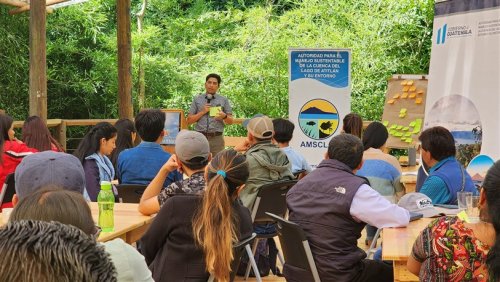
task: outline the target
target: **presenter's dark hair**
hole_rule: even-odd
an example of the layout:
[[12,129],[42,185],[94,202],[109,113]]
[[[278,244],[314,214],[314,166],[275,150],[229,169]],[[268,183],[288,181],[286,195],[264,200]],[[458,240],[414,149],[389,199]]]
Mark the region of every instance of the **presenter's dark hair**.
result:
[[357,168],[362,161],[363,153],[363,145],[360,139],[354,135],[348,134],[341,134],[332,138],[329,143],[328,150],[328,155],[329,159],[337,160],[343,163],[353,170]]
[[151,142],[155,142],[159,138],[161,134],[164,129],[165,123],[165,113],[159,110],[155,109],[146,109],[148,110],[143,110],[136,115],[135,120],[135,126],[139,135],[143,141]]
[[367,128],[365,130],[363,134],[362,140],[363,142],[364,150],[366,150],[370,148],[378,149],[383,146],[386,142],[388,138],[388,132],[386,128],[382,123],[378,122],[374,121],[376,122],[371,122]]
[[488,210],[489,220],[493,225],[496,234],[495,243],[491,246],[487,257],[486,264],[487,264],[490,276],[490,281],[500,281],[500,161],[498,161],[491,167],[490,167],[485,177],[482,187],[485,193]]
[[208,79],[211,78],[215,78],[218,82],[219,85],[222,81],[220,75],[213,73],[209,74],[206,77],[206,81],[210,80]]
[[273,120],[274,133],[275,132],[273,137],[276,141],[280,143],[284,143],[288,142],[292,139],[295,126],[293,123],[286,119],[281,118],[277,118]]
[[430,152],[433,159],[440,161],[448,157],[455,156],[456,154],[455,141],[450,131],[443,127],[439,126],[435,126],[427,129],[423,131],[419,137],[419,141],[421,142],[421,147],[426,151]]
[[18,281],[22,282],[35,281],[45,282],[56,281],[83,281],[87,282],[108,281],[116,281],[116,269],[103,245],[98,244],[93,238],[87,235],[77,228],[56,222],[50,222],[27,220],[10,222],[0,230],[0,281]]
[[359,138],[361,138],[362,132],[363,122],[362,117],[355,113],[350,113],[344,117],[343,122],[343,129],[344,133],[346,133],[354,135],[358,137]]

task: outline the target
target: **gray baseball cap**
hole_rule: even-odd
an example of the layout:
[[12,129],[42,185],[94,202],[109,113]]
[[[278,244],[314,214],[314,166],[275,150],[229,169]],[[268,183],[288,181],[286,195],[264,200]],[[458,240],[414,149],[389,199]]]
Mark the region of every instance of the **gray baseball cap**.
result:
[[178,158],[183,162],[188,162],[192,159],[196,157],[202,157],[205,159],[209,158],[210,150],[209,144],[207,139],[204,135],[197,131],[181,130],[178,134],[175,141],[175,152]]
[[268,117],[264,115],[260,114],[256,114],[250,119],[245,120],[242,124],[247,130],[249,132],[254,136],[261,139],[269,139],[273,136],[274,132],[274,126],[272,120]]
[[398,204],[401,207],[406,209],[411,212],[419,213],[423,214],[423,217],[433,217],[441,214],[433,205],[432,201],[427,195],[420,193],[416,192],[412,192],[404,195],[399,201]]
[[17,196],[21,199],[46,185],[53,185],[60,186],[64,189],[74,191],[83,194],[85,183],[85,174],[81,163],[78,158],[72,155],[60,152],[44,151],[45,152],[36,153],[25,157],[17,167],[15,171],[15,188]]

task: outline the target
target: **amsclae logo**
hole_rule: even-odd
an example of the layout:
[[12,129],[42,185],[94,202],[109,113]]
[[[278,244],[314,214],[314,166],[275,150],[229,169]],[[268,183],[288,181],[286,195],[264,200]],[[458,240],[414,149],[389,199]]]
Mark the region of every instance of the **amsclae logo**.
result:
[[440,44],[444,44],[445,42],[447,31],[447,24],[445,24],[440,28],[438,29],[437,36],[437,40],[436,40],[438,45]]

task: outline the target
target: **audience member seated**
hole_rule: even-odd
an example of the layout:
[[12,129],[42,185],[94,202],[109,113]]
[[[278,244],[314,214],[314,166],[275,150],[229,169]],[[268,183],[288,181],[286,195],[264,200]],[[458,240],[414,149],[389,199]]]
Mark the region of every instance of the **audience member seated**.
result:
[[291,165],[285,153],[271,142],[274,134],[273,122],[269,117],[261,115],[257,115],[252,118],[244,121],[243,125],[248,131],[246,140],[241,144],[235,147],[235,150],[242,152],[244,151],[248,161],[250,173],[248,180],[245,187],[241,192],[239,196],[245,206],[251,210],[255,201],[259,189],[262,185],[285,179],[293,179],[293,175],[291,171]]
[[363,123],[362,117],[355,113],[350,113],[345,116],[343,120],[343,124],[342,133],[344,133],[351,134],[358,137],[360,139],[362,135]]
[[34,148],[31,148],[22,142],[16,139],[15,134],[13,127],[13,120],[10,116],[0,113],[0,133],[4,141],[2,151],[4,152],[0,156],[0,191],[5,181],[5,179],[9,173],[10,174],[14,172],[17,166],[22,160],[26,156],[39,151]]
[[20,282],[37,281],[43,282],[60,281],[86,281],[90,282],[107,281],[117,281],[115,268],[104,249],[97,244],[95,240],[85,234],[80,230],[74,227],[55,222],[49,222],[26,220],[9,222],[6,226],[0,229],[0,281],[16,281]]
[[[160,144],[165,134],[164,126],[165,120],[165,113],[158,110],[143,110],[135,117],[135,126],[142,141],[139,145],[133,148],[122,151],[118,157],[118,177],[120,183],[129,184],[139,184],[148,185],[158,173],[163,165],[167,162],[171,155],[167,152],[163,150]],[[168,176],[162,187],[167,187],[170,183],[181,180],[183,175],[176,171],[172,171]]]
[[[175,141],[175,154],[171,156],[165,165],[163,165],[157,175],[147,187],[141,198],[139,206],[139,211],[146,215],[157,213],[168,198],[176,194],[200,194],[204,191],[205,185],[204,172],[207,165],[211,158],[209,143],[204,135],[195,131],[182,130],[178,134]],[[175,170],[179,171],[188,177],[172,183],[166,187],[162,186],[168,174]]]
[[[302,227],[308,239],[321,281],[379,281],[393,281],[393,270],[390,264],[366,259],[366,252],[357,247],[357,242],[365,225],[369,224],[378,228],[407,226],[410,218],[408,211],[391,203],[372,188],[366,179],[353,174],[362,167],[363,147],[361,140],[354,135],[346,134],[334,136],[330,141],[326,157],[315,170],[292,187],[287,194],[287,203],[289,210],[289,220],[298,224]],[[300,281],[301,270],[292,268],[285,263],[284,270],[285,278]]]
[[[392,203],[397,203],[397,199],[404,194],[404,188],[400,181],[402,169],[397,159],[389,154],[384,153],[385,144],[388,138],[388,132],[385,126],[379,122],[371,122],[364,132],[362,140],[364,149],[363,158],[363,166],[358,170],[357,175],[365,177],[368,179],[371,187],[378,192]],[[365,243],[370,246],[377,229],[370,225],[366,226],[367,235]]]
[[[118,120],[114,125],[117,130],[117,138],[115,142],[116,146],[111,155],[110,158],[116,173],[118,170],[118,157],[121,152],[127,149],[133,148],[137,133],[134,123],[128,119],[124,118]],[[117,176],[115,173],[115,179]]]
[[[100,229],[95,226],[89,206],[80,193],[73,192],[60,186],[48,185],[20,200],[14,209],[8,221],[34,220],[60,223],[73,226],[79,229],[89,236],[98,237]],[[107,253],[109,253],[111,260],[116,268],[118,281],[153,281],[151,277],[151,273],[146,264],[144,258],[135,248],[118,238],[104,243],[103,244]]]
[[421,281],[500,281],[500,242],[497,237],[500,232],[500,164],[498,160],[487,172],[480,194],[479,206],[480,212],[480,221],[476,223],[470,223],[463,221],[457,217],[442,217],[434,221],[417,237],[407,264],[408,270],[418,276]]
[[28,156],[20,163],[15,172],[15,187],[16,193],[13,197],[13,204],[16,205],[18,201],[35,192],[44,186],[50,185],[54,185],[62,187],[67,190],[76,192],[80,194],[84,194],[85,182],[85,174],[81,163],[75,156],[61,152],[46,151]]
[[[115,171],[111,162],[107,156],[110,155],[115,147],[116,135],[117,130],[114,126],[107,122],[100,122],[93,127],[84,137],[80,143],[74,154],[80,161],[83,165],[85,173],[86,185],[86,189],[91,201],[97,201],[97,197],[100,191],[100,185],[101,181],[107,181],[111,182],[115,176]],[[117,194],[115,190],[115,195]]]
[[293,132],[295,127],[293,123],[286,119],[278,118],[273,120],[274,133],[273,140],[283,152],[287,155],[288,159],[292,166],[292,173],[296,173],[299,171],[305,171],[304,175],[300,176],[300,179],[308,173],[312,171],[312,169],[303,156],[295,150],[289,146],[289,142],[290,142],[293,136]]
[[421,154],[423,162],[429,167],[429,175],[418,192],[425,194],[432,199],[433,204],[457,204],[457,191],[468,191],[477,196],[478,192],[470,176],[460,163],[455,158],[456,153],[455,142],[451,133],[445,128],[440,126],[436,126],[423,131],[419,137],[421,144]]
[[63,148],[55,138],[53,138],[51,134],[44,121],[40,117],[36,116],[29,116],[25,121],[22,128],[22,139],[25,144],[30,147],[36,149],[40,152],[50,150],[58,152],[64,152]]
[[243,186],[249,175],[249,167],[245,157],[233,150],[224,150],[216,155],[208,166],[206,175],[207,186],[202,196],[193,194],[181,194],[168,198],[151,225],[147,232],[140,241],[141,250],[152,272],[155,281],[207,281],[210,274],[214,275],[216,281],[229,281],[230,265],[233,258],[232,247],[234,243],[251,236],[252,232],[252,225],[249,211],[238,200],[238,192]]

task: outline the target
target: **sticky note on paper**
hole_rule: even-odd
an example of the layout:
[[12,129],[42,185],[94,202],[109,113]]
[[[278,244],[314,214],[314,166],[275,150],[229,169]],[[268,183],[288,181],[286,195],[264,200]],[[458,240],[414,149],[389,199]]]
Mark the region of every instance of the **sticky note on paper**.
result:
[[415,100],[415,104],[421,104],[422,102],[422,98],[418,97],[420,98],[416,98]]
[[400,114],[404,114],[402,113],[406,114],[407,113],[407,109],[405,108],[401,108],[400,110]]
[[411,144],[413,141],[413,139],[412,138],[408,138],[407,137],[406,142]]
[[406,141],[406,137],[404,136],[405,135],[401,136],[400,140],[404,142]]
[[404,127],[402,128],[404,131],[408,131],[409,127]]
[[404,136],[409,137],[411,137],[412,133],[413,132],[408,132],[404,134]]
[[400,83],[403,87],[404,86],[407,84],[407,81],[405,80]]
[[409,127],[414,127],[415,125],[415,121],[411,121],[413,122],[410,122]]
[[388,99],[388,104],[394,104],[395,100],[394,99],[390,99],[389,101]]
[[220,106],[212,106],[211,108],[210,106],[210,111],[209,113],[211,117],[214,117],[218,115],[221,110],[222,112],[222,107]]
[[412,91],[416,91],[416,86],[411,86],[410,88],[409,86],[409,91],[414,92]]
[[402,133],[398,131],[398,132],[395,133],[394,136],[399,137],[403,136],[403,133]]
[[403,93],[401,96],[402,99],[406,99],[408,97],[408,93]]
[[390,129],[396,129],[397,127],[398,126],[394,124],[392,125],[391,125]]
[[469,220],[466,212],[465,211],[465,210],[462,211],[457,214],[457,217],[463,221],[468,222]]
[[383,121],[383,125],[387,127],[389,123],[389,121]]
[[408,91],[410,87],[408,86],[404,86],[403,88],[403,92],[407,92]]
[[418,89],[417,94],[422,94],[425,92],[423,90],[419,90]]
[[397,94],[393,96],[393,99],[398,99],[400,96],[400,94]]
[[400,125],[396,127],[397,130],[401,130],[403,126]]
[[414,81],[412,80],[408,80],[410,81],[407,81],[406,85],[410,85],[410,86],[414,84]]
[[411,92],[408,97],[409,98],[413,99],[414,98],[416,97],[416,93],[415,92]]

